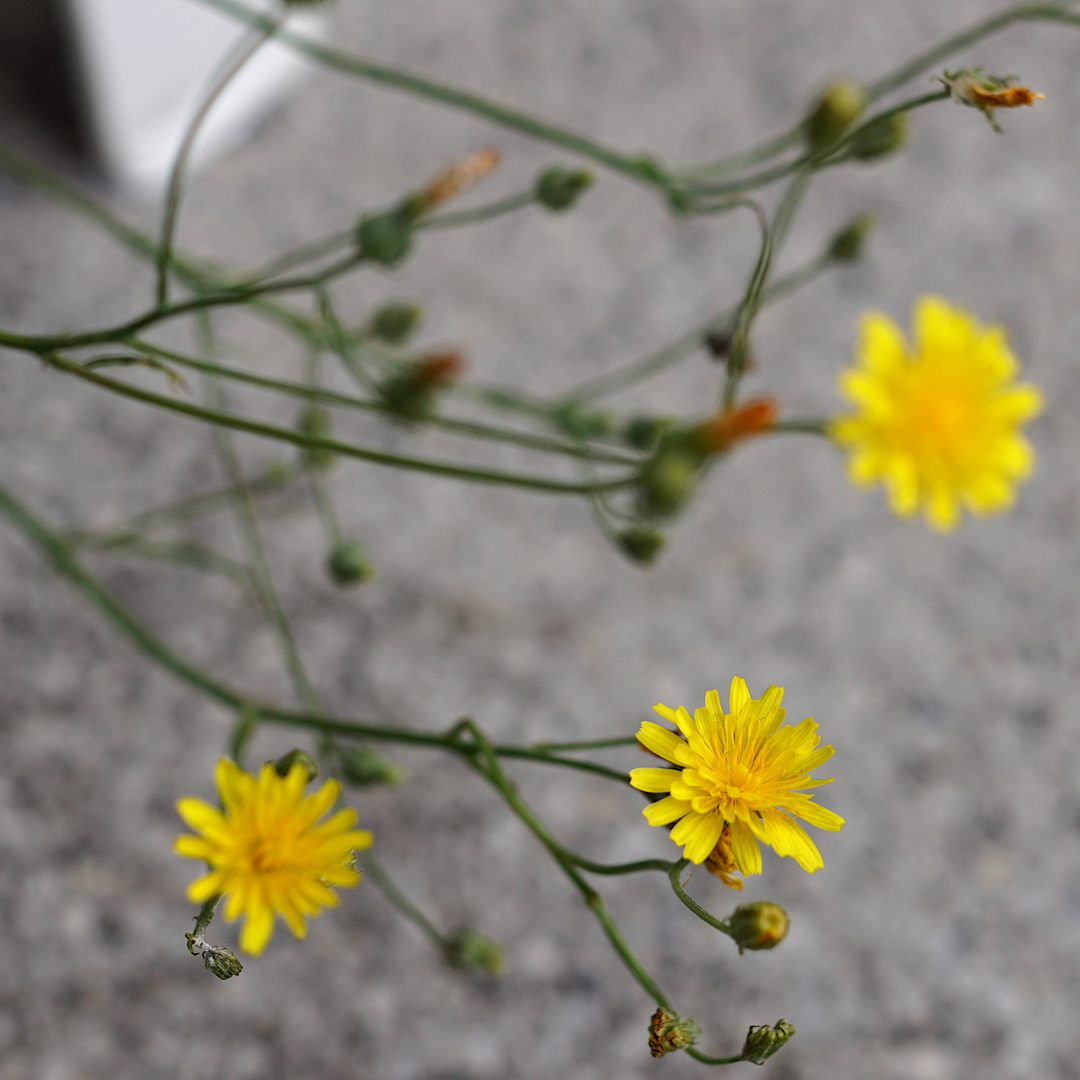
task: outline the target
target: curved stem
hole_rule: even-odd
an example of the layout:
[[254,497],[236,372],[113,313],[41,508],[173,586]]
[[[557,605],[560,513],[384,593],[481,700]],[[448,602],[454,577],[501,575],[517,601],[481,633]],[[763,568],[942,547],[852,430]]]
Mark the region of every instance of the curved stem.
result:
[[682,859],[669,865],[668,875],[670,884],[675,894],[682,903],[701,920],[729,937],[733,936],[729,924],[715,917],[686,893],[679,879],[682,872],[688,864],[687,860]]
[[172,248],[180,206],[183,182],[195,140],[211,109],[231,82],[261,46],[275,34],[279,26],[276,21],[267,20],[266,24],[247,40],[241,42],[223,62],[221,70],[188,125],[175,156],[168,180],[156,267],[157,271],[156,302],[159,307],[166,304],[168,293],[168,282]]
[[387,873],[378,859],[369,850],[356,853],[357,861],[375,886],[379,889],[390,903],[409,921],[419,928],[440,951],[445,951],[449,944],[448,940],[423,913],[420,909],[409,900]]

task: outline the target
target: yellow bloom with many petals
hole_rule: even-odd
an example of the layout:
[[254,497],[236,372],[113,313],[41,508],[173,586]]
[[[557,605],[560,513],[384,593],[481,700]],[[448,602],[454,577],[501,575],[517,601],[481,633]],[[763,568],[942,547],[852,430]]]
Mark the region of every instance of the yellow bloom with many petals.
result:
[[[656,704],[655,711],[678,727],[680,735],[654,722],[645,721],[636,737],[647,750],[674,764],[677,768],[637,768],[630,771],[630,783],[641,791],[668,794],[642,811],[651,825],[662,826],[675,823],[670,836],[690,862],[729,865],[731,859],[743,875],[761,873],[760,841],[774,848],[779,855],[792,857],[809,873],[823,865],[819,850],[795,818],[799,817],[822,829],[839,830],[844,820],[799,789],[825,784],[831,779],[811,779],[810,772],[833,755],[832,746],[818,747],[817,724],[809,717],[796,726],[784,725],[783,687],[771,686],[757,699],[751,698],[744,679],[735,677],[729,688],[729,712],[724,714],[717,691],[711,691],[692,719],[686,709]],[[724,849],[713,859],[718,844]]]
[[330,886],[349,887],[357,885],[361,874],[352,866],[352,851],[370,846],[371,833],[355,829],[356,810],[345,807],[320,823],[341,792],[339,782],[330,779],[311,795],[303,795],[309,774],[305,765],[296,761],[284,777],[269,762],[256,777],[225,757],[217,765],[216,780],[223,811],[200,799],[188,796],[177,801],[177,810],[186,823],[200,835],[183,834],[175,839],[175,850],[183,856],[205,860],[211,870],[191,884],[186,892],[190,901],[203,902],[216,895],[226,895],[225,918],[232,922],[243,912],[245,919],[239,941],[240,948],[254,956],[261,953],[272,936],[275,914],[281,914],[296,938],[306,937],[306,919],[339,902]]
[[834,418],[828,430],[834,440],[849,449],[848,474],[858,486],[886,485],[891,509],[900,517],[910,517],[921,509],[930,526],[940,531],[951,531],[959,522],[962,508],[980,516],[1004,510],[1015,501],[1015,486],[1033,471],[1034,451],[1018,429],[1042,410],[1042,398],[1036,386],[1015,382],[1018,366],[1001,327],[981,325],[972,315],[938,297],[926,296],[917,301],[913,314],[914,343],[910,350],[899,327],[881,312],[863,316],[856,364],[840,374],[840,391],[857,407],[855,413]]

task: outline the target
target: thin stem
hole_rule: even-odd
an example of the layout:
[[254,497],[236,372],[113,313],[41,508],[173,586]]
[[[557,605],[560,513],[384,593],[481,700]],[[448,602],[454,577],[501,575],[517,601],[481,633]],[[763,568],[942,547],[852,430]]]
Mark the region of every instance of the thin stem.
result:
[[686,1048],[685,1052],[690,1056],[701,1063],[709,1065],[726,1065],[738,1063],[746,1060],[741,1053],[737,1055],[724,1057],[715,1057],[704,1054],[695,1047],[691,1046]]
[[221,894],[210,897],[203,903],[195,919],[195,926],[191,934],[187,935],[188,939],[187,948],[192,955],[200,955],[202,948],[206,945],[204,935],[213,921],[217,907],[221,899]]
[[167,303],[171,253],[180,207],[184,177],[196,137],[214,105],[228,86],[263,44],[275,34],[279,25],[276,21],[268,20],[256,32],[240,42],[224,60],[221,69],[187,127],[175,156],[168,180],[156,267],[157,271],[156,302],[160,308]]
[[633,485],[633,478],[604,481],[588,485],[496,470],[448,464],[444,462],[385,452],[315,436],[183,402],[101,375],[55,353],[46,353],[41,358],[44,363],[123,396],[157,406],[191,418],[307,448],[325,449],[341,455],[399,468],[481,483],[519,487],[552,494],[587,495],[593,491],[617,490]]
[[502,216],[532,204],[536,201],[535,194],[530,191],[505,198],[502,200],[470,209],[423,218],[414,226],[418,230],[434,230],[454,228],[478,223]]
[[252,285],[269,280],[288,270],[300,267],[355,245],[355,229],[350,229],[333,233],[301,245],[274,258],[259,269],[239,275],[238,284],[247,284]]
[[371,851],[357,852],[357,861],[372,882],[398,911],[402,915],[420,929],[439,950],[445,952],[450,942],[435,926],[403,893],[390,877],[380,862]]
[[611,748],[616,747],[635,746],[639,744],[636,736],[627,736],[593,740],[575,741],[559,743],[551,742],[532,743],[529,749],[543,753]]
[[[237,521],[247,553],[253,582],[261,604],[278,640],[281,652],[298,698],[304,706],[314,712],[321,712],[319,699],[307,674],[274,582],[261,540],[253,501],[246,489],[231,430],[216,426],[214,433],[220,459],[228,481],[235,494],[233,503]],[[207,377],[206,392],[212,404],[220,409],[222,395],[219,387]],[[207,352],[212,356],[213,340],[209,319],[203,319],[200,328]]]
[[[591,139],[464,91],[349,55],[298,35],[287,29],[282,29],[276,34],[279,41],[330,68],[426,98],[451,107],[465,110],[497,124],[572,151],[651,186],[666,190],[666,174],[655,163],[616,152]],[[233,0],[201,0],[206,4],[258,29],[265,29],[271,21],[267,16]]]
[[729,937],[733,937],[729,924],[715,917],[686,893],[679,879],[682,872],[688,864],[684,858],[674,863],[669,864],[668,877],[673,890],[680,901],[701,920]]

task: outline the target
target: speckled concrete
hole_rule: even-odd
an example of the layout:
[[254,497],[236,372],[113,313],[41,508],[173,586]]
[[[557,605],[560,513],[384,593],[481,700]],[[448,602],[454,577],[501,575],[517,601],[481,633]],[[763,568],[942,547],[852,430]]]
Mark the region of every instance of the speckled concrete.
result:
[[[285,601],[327,707],[353,715],[438,728],[466,712],[505,740],[630,733],[656,700],[693,705],[733,675],[786,685],[790,716],[813,714],[836,749],[835,782],[822,796],[849,824],[820,840],[826,868],[812,877],[774,857],[746,892],[786,904],[794,927],[781,949],[743,957],[680,908],[658,880],[638,878],[605,886],[628,937],[717,1053],[737,1048],[748,1024],[788,1018],[799,1034],[759,1075],[771,1080],[1074,1080],[1080,1076],[1080,689],[1080,381],[1075,360],[1080,331],[1080,35],[1033,26],[1009,31],[964,59],[1022,75],[1048,97],[994,135],[977,114],[944,105],[921,116],[903,157],[819,182],[784,257],[794,265],[855,212],[871,210],[880,222],[866,263],[821,282],[762,317],[753,387],[779,394],[790,412],[828,412],[859,312],[874,305],[903,320],[915,295],[934,289],[1006,325],[1050,408],[1031,428],[1041,465],[1014,512],[943,538],[890,518],[879,496],[852,492],[829,445],[776,439],[749,447],[713,474],[656,569],[637,571],[608,549],[580,504],[342,464],[331,481],[347,525],[369,545],[379,577],[353,594],[325,583],[317,520],[300,496],[273,503],[266,532]],[[355,799],[388,865],[441,926],[471,924],[506,944],[506,973],[496,982],[455,975],[369,885],[352,892],[299,943],[283,931],[241,978],[220,984],[183,951],[190,867],[170,853],[177,795],[206,795],[231,718],[148,664],[8,527],[0,528],[3,740],[0,815],[0,1080],[337,1080],[598,1080],[706,1075],[685,1056],[653,1063],[644,1044],[650,1005],[613,958],[592,918],[523,828],[456,764],[418,751],[400,755],[409,783]],[[368,55],[481,91],[627,147],[682,161],[722,153],[789,122],[827,75],[864,77],[998,6],[990,2],[788,0],[345,1],[339,10],[340,40]],[[392,278],[358,277],[341,295],[358,321],[384,296],[416,297],[428,310],[423,342],[462,346],[478,376],[546,391],[662,344],[736,294],[754,251],[750,221],[674,222],[648,193],[607,174],[575,214],[557,219],[537,213],[425,241],[418,259]],[[493,140],[507,156],[488,193],[515,191],[541,164],[571,159],[441,108],[323,75],[249,144],[196,181],[182,223],[185,248],[245,265],[387,201],[464,148]],[[100,524],[220,481],[208,432],[105,397],[5,353],[0,364],[1,480],[57,525]],[[7,328],[72,328],[118,320],[149,300],[147,268],[46,199],[1,182],[0,318]],[[101,558],[93,563],[127,604],[182,651],[263,695],[289,698],[255,605],[196,575]],[[639,797],[614,785],[521,766],[513,773],[560,837],[600,859],[672,854],[673,846],[641,821]],[[298,349],[254,320],[222,323],[229,353],[257,358],[270,371],[296,371]],[[655,409],[693,409],[716,377],[705,359],[635,399]],[[698,873],[691,889],[722,912],[734,896]],[[254,749],[265,757],[291,744],[287,733],[264,731]],[[223,546],[234,540],[224,519],[195,533]],[[404,448],[411,439],[370,426],[356,431]],[[253,464],[280,452],[254,441],[242,449]],[[147,226],[152,209],[121,208]]]

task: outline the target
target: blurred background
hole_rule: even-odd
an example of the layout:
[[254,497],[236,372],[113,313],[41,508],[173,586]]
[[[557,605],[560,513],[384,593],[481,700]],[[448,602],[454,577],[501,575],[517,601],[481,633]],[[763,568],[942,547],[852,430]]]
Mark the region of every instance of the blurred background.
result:
[[[569,500],[475,487],[344,461],[329,476],[346,528],[365,542],[378,575],[354,593],[326,580],[322,532],[302,494],[267,504],[263,533],[299,643],[329,712],[438,729],[467,714],[504,741],[631,735],[656,700],[692,708],[739,673],[755,693],[781,682],[790,720],[813,714],[836,753],[822,801],[848,819],[841,834],[817,834],[826,868],[811,876],[772,855],[741,896],[781,901],[793,919],[790,937],[774,952],[743,955],[680,907],[658,875],[611,880],[602,889],[630,942],[680,1007],[704,1027],[706,1053],[737,1053],[748,1025],[789,1019],[798,1034],[759,1074],[766,1080],[1080,1078],[1080,690],[1080,368],[1080,86],[1080,33],[1029,24],[993,38],[953,62],[1019,75],[1047,100],[1001,117],[1005,135],[948,102],[915,114],[911,145],[894,159],[817,178],[783,259],[790,267],[816,254],[835,230],[863,210],[878,220],[864,263],[828,276],[760,318],[750,391],[776,394],[789,414],[830,413],[861,311],[879,307],[904,325],[914,298],[935,291],[1006,327],[1048,410],[1030,429],[1040,467],[1009,516],[967,523],[949,538],[891,518],[881,497],[848,488],[839,454],[823,440],[760,439],[715,469],[652,570],[633,568],[600,537],[584,504]],[[193,912],[183,890],[198,869],[171,853],[179,795],[207,797],[234,718],[149,665],[7,525],[0,529],[0,762],[0,1080],[328,1080],[521,1080],[707,1076],[709,1070],[682,1055],[650,1060],[645,1035],[652,1006],[612,954],[590,914],[529,833],[458,763],[433,753],[388,751],[409,773],[401,787],[350,795],[389,869],[443,928],[467,924],[504,944],[506,969],[497,980],[454,973],[368,882],[296,941],[283,929],[240,978],[220,983],[183,949]],[[342,0],[330,13],[338,45],[527,110],[621,148],[676,162],[710,159],[788,127],[828,77],[868,79],[1000,5],[983,0],[798,0],[456,0]],[[739,296],[757,249],[749,216],[676,221],[649,191],[603,173],[577,209],[559,218],[535,211],[428,238],[400,272],[357,274],[338,293],[355,323],[389,297],[424,305],[420,345],[460,347],[476,377],[547,393],[667,342]],[[250,266],[392,201],[466,149],[494,143],[505,155],[483,198],[521,190],[542,167],[575,159],[428,102],[319,72],[242,146],[195,177],[181,218],[180,248],[236,267]],[[0,353],[1,481],[57,527],[99,527],[222,483],[209,431],[46,373],[23,355]],[[154,287],[149,267],[49,198],[0,175],[0,326],[39,333],[107,325],[146,308]],[[256,603],[193,571],[104,557],[91,562],[128,606],[179,650],[266,698],[291,699]],[[674,845],[640,818],[641,796],[611,783],[521,764],[511,771],[560,839],[600,861],[675,855]],[[34,118],[8,93],[3,135],[75,179],[143,229],[156,229],[159,209],[112,190],[56,133],[63,101]],[[716,385],[717,369],[702,356],[614,405],[693,414]],[[224,355],[259,359],[269,373],[298,371],[298,346],[248,317],[220,319]],[[721,914],[740,898],[700,871],[690,891]],[[264,729],[251,752],[256,762],[289,749],[296,737]],[[241,450],[253,468],[283,457],[281,448],[251,440]],[[199,526],[207,542],[235,543],[227,514]],[[414,451],[425,441],[383,425],[382,446]],[[626,768],[641,760],[629,750],[608,759]]]

